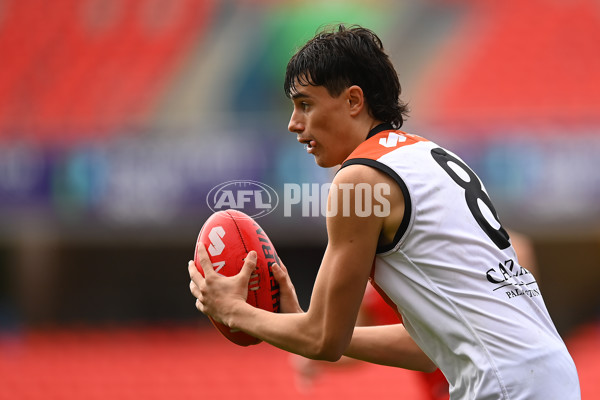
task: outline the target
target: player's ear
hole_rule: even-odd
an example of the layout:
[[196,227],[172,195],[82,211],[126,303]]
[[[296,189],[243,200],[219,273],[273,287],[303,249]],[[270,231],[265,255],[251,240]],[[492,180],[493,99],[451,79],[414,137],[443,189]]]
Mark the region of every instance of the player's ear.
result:
[[354,85],[349,87],[346,91],[346,95],[349,105],[349,109],[352,116],[356,116],[361,112],[365,104],[364,95],[362,90],[358,85]]

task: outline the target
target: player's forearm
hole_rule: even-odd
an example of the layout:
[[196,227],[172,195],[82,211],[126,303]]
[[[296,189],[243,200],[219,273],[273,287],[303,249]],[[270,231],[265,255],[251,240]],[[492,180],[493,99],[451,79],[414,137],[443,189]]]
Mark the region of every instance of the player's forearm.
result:
[[232,328],[241,330],[270,344],[283,350],[301,355],[308,358],[335,361],[341,357],[343,350],[350,339],[350,333],[345,341],[343,337],[326,335],[320,324],[307,313],[271,313],[248,305],[244,303],[230,313],[227,324]]
[[356,327],[349,346],[344,353],[345,356],[377,364],[385,365],[414,370],[429,372],[433,372],[436,368],[435,364],[428,358],[412,339],[402,324],[377,326],[361,327]]

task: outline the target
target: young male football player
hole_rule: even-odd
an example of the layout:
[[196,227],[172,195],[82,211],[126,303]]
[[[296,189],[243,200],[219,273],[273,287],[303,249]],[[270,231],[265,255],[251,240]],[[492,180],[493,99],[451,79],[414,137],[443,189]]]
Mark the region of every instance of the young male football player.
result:
[[[190,262],[191,289],[199,310],[232,328],[239,329],[284,350],[315,359],[336,360],[343,355],[375,363],[431,372],[438,366],[448,380],[452,399],[580,399],[577,370],[547,311],[534,276],[519,264],[513,247],[479,178],[458,156],[426,139],[399,130],[407,109],[400,99],[399,79],[377,35],[363,27],[339,28],[319,33],[291,58],[286,73],[285,92],[295,105],[288,127],[321,167],[340,166],[329,195],[330,214],[327,218],[328,244],[315,282],[309,309],[305,312],[300,309],[284,266],[272,269],[281,286],[281,308],[284,313],[269,313],[246,304],[248,281],[256,262],[256,253],[250,252],[239,275],[227,279],[215,273],[204,249],[199,249],[199,256],[205,279]],[[353,328],[368,280],[393,303],[403,317],[403,324]],[[377,198],[375,190],[357,190],[366,187],[386,186],[383,198]],[[346,205],[373,204],[373,212],[365,213],[365,209]]]

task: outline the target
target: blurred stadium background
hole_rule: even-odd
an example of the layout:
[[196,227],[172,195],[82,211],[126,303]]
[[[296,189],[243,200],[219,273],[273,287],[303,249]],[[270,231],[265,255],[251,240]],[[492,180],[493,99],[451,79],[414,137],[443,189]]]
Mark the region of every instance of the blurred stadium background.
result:
[[[504,224],[532,238],[547,306],[573,354],[582,379],[583,398],[599,398],[600,291],[600,3],[596,0],[517,0],[291,1],[247,0],[0,0],[0,399],[135,398],[262,398],[275,390],[281,398],[357,398],[363,396],[421,398],[412,374],[372,365],[325,374],[310,388],[296,381],[287,355],[264,344],[247,349],[226,343],[196,310],[188,289],[187,260],[191,258],[199,228],[210,213],[205,201],[208,191],[219,182],[250,178],[281,190],[284,183],[328,182],[333,172],[317,168],[286,128],[292,105],[283,95],[282,81],[287,60],[321,25],[338,22],[363,24],[379,33],[399,72],[405,98],[413,110],[403,129],[435,140],[465,158],[484,180]],[[319,218],[284,218],[280,209],[260,220],[293,275],[304,307],[325,245],[324,222]]]

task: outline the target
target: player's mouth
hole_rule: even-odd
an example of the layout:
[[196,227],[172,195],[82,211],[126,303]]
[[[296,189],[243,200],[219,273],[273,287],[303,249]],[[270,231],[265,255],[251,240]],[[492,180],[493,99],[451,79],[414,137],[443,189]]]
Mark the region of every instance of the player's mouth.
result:
[[307,153],[312,154],[316,146],[316,142],[313,140],[305,142],[304,146]]

